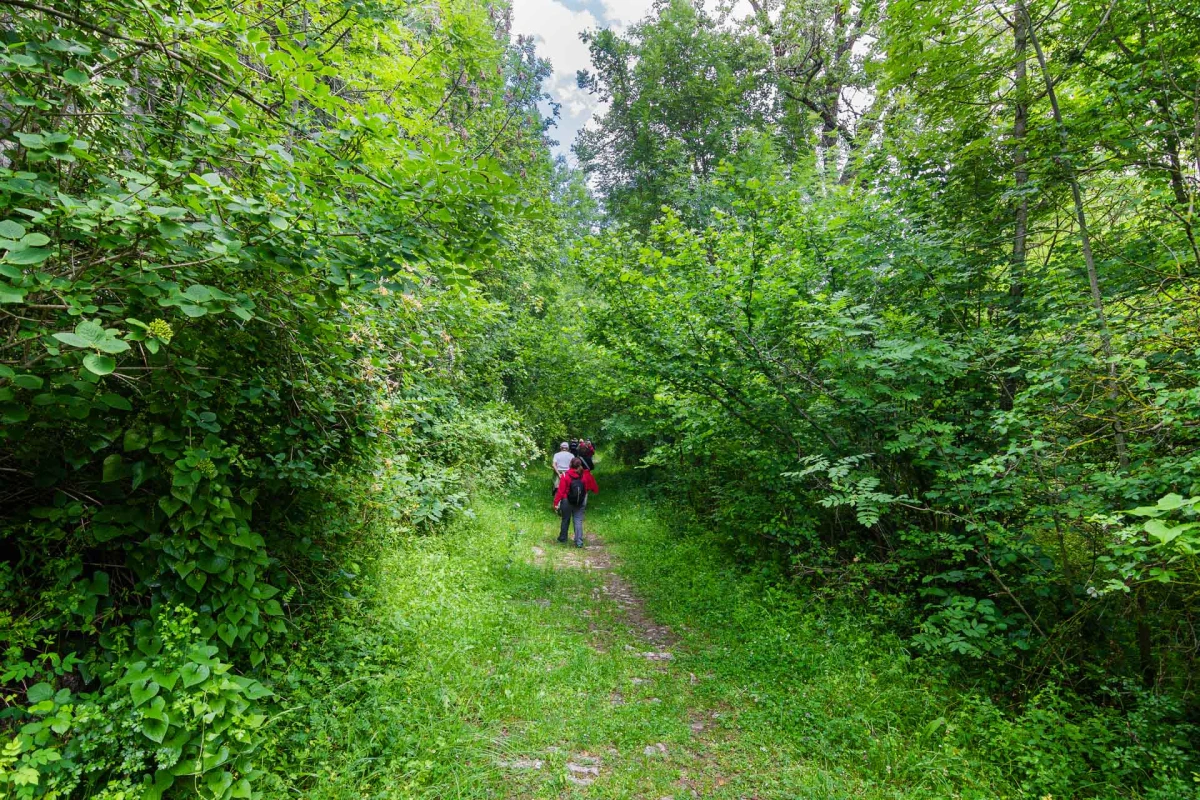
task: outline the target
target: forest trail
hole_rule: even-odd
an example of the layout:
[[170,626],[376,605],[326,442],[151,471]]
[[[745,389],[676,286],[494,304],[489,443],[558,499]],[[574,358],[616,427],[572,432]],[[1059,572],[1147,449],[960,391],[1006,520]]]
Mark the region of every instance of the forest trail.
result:
[[579,796],[610,798],[746,797],[746,784],[736,776],[743,760],[723,755],[739,734],[734,713],[702,698],[696,688],[704,679],[681,666],[680,636],[651,617],[644,602],[623,574],[606,538],[619,535],[638,516],[628,514],[630,499],[612,491],[590,502],[584,549],[556,542],[559,521],[542,502],[513,500],[510,517],[516,528],[518,554],[531,567],[544,573],[548,590],[531,601],[534,608],[547,610],[551,619],[538,620],[563,636],[570,651],[565,663],[546,657],[548,673],[567,668],[573,720],[560,717],[560,704],[551,702],[549,708],[530,707],[527,717],[509,720],[496,740],[497,762],[506,785],[502,796],[513,798]]
[[645,492],[635,470],[600,470],[601,493],[589,504],[585,549],[557,543],[558,519],[551,511],[547,482],[537,472],[513,494],[483,498],[444,535],[402,538],[378,567],[378,590],[364,625],[327,643],[358,659],[358,676],[338,683],[336,697],[317,696],[294,737],[309,749],[286,753],[297,780],[268,798],[298,793],[311,798],[756,798],[991,798],[1013,795],[928,726],[947,709],[947,699],[911,668],[900,643],[872,633],[857,620],[845,624],[812,609],[810,602],[766,588],[751,574],[738,571],[703,534],[681,535],[661,501]]

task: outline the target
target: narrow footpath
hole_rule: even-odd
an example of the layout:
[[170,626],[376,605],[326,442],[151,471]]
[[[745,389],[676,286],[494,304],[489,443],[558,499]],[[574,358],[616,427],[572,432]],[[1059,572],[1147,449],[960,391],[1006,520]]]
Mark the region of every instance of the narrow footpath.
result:
[[532,488],[516,499],[501,501],[515,561],[508,570],[537,576],[511,599],[525,620],[518,628],[539,627],[539,645],[527,657],[541,669],[525,675],[521,692],[531,699],[504,721],[493,741],[496,791],[485,796],[521,798],[561,797],[634,798],[744,797],[749,782],[738,776],[751,764],[735,747],[739,727],[731,709],[709,702],[697,689],[713,676],[689,672],[687,654],[677,633],[654,620],[620,568],[608,539],[643,513],[621,490],[623,475],[599,473],[603,492],[590,500],[584,549],[556,542],[559,520],[549,509],[549,491],[543,499]]
[[903,648],[858,624],[826,619],[798,599],[765,587],[733,569],[708,539],[675,536],[661,506],[638,491],[635,471],[598,471],[601,493],[589,502],[585,549],[557,543],[558,519],[551,511],[548,484],[537,475],[513,495],[481,500],[456,529],[431,537],[406,537],[381,567],[375,618],[345,646],[360,654],[360,676],[340,683],[333,698],[315,703],[296,739],[305,745],[286,792],[268,792],[267,797],[354,798],[709,798],[834,800],[838,798],[990,798],[1017,796],[946,738],[945,697],[909,669]]

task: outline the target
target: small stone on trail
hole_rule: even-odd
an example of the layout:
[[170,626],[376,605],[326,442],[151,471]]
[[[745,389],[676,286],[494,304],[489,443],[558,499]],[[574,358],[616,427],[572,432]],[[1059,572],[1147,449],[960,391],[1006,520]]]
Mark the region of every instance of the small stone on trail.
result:
[[705,728],[705,724],[702,722],[695,722],[690,725],[691,730],[698,733],[703,731]]
[[650,682],[645,679],[637,677],[632,677],[630,680],[631,683],[635,685],[642,685]]
[[578,775],[592,775],[594,776],[599,774],[599,767],[592,765],[583,765],[572,763],[567,763],[567,769],[572,773]]
[[651,697],[647,702],[651,704],[659,704],[662,702],[660,698],[655,697]]
[[660,742],[655,744],[646,746],[643,751],[645,756],[655,756],[667,753],[667,746],[663,743]]
[[[599,767],[594,765],[577,764],[569,761],[567,765],[568,774],[566,776],[567,780],[576,785],[582,786],[586,786],[591,784],[599,774]],[[588,757],[589,762],[595,760]],[[585,760],[582,756],[579,760]]]
[[506,762],[504,761],[500,762],[500,766],[512,769],[527,769],[540,770],[544,763],[541,759],[528,759],[522,758]]
[[544,556],[545,553],[543,549],[537,546],[533,546],[532,551],[534,555],[539,557]]
[[669,652],[644,652],[640,654],[642,657],[652,661],[667,661],[673,659],[673,654]]
[[698,681],[697,676],[693,673],[689,673],[689,683],[692,685],[697,685]]

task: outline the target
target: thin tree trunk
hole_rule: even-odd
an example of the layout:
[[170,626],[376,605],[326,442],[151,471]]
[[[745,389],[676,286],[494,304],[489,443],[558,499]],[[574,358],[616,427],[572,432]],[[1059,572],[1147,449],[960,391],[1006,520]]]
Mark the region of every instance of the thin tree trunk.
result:
[[[1015,96],[1013,133],[1014,149],[1014,181],[1018,199],[1014,215],[1014,234],[1010,270],[1009,297],[1009,329],[1017,340],[1021,335],[1027,249],[1028,217],[1029,204],[1025,191],[1029,183],[1028,156],[1026,140],[1028,117],[1027,51],[1027,18],[1023,8],[1018,8],[1013,24],[1015,64],[1014,69],[1014,92]],[[1005,376],[1002,403],[1005,410],[1011,410],[1018,387],[1018,376],[1014,373]],[[1019,366],[1020,360],[1018,355],[1013,366]]]
[[1058,101],[1054,82],[1050,75],[1046,59],[1024,1],[1018,0],[1019,15],[1025,19],[1029,40],[1035,51],[1062,146],[1062,154],[1055,159],[1066,171],[1071,189],[1083,255],[1088,276],[1093,305],[1108,373],[1109,397],[1114,406],[1112,426],[1117,459],[1122,471],[1128,468],[1128,455],[1124,431],[1115,410],[1119,394],[1117,379],[1117,366],[1113,359],[1112,340],[1098,278],[1081,190],[1076,170],[1067,152],[1068,146],[1067,132]]

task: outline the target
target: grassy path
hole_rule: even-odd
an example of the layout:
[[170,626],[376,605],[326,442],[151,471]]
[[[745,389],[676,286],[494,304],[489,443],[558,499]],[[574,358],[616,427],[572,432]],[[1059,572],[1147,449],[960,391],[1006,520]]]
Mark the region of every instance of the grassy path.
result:
[[372,621],[312,647],[335,664],[354,660],[353,674],[300,713],[267,766],[278,784],[267,796],[386,798],[903,798],[1012,796],[976,771],[937,723],[946,700],[909,671],[900,645],[808,614],[801,605],[736,573],[698,539],[673,540],[656,505],[635,491],[636,474],[599,472],[602,493],[588,510],[586,549],[556,544],[557,524],[541,481],[508,497],[479,502],[474,521],[442,536],[408,540],[382,564]]

